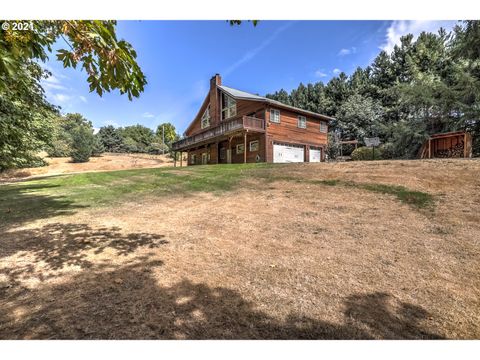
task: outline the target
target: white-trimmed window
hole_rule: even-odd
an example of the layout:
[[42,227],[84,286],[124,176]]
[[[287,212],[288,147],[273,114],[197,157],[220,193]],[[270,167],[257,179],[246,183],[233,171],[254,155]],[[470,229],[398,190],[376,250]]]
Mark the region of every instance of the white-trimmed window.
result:
[[196,162],[196,154],[192,154],[191,157],[191,164],[195,164]]
[[210,106],[209,104],[201,118],[201,129],[202,129],[206,128],[210,126]]
[[229,96],[224,93],[222,93],[222,120],[223,120],[227,119],[236,115],[236,102],[233,98]]
[[245,148],[244,144],[237,144],[236,147],[236,152],[237,156],[239,154],[243,154],[245,149]]
[[305,129],[307,126],[306,117],[304,116],[299,115],[298,118],[297,124],[298,128],[302,128]]
[[249,146],[249,151],[251,152],[255,152],[259,150],[259,141],[257,140],[253,140],[255,141],[250,141]]
[[327,122],[323,121],[320,121],[320,132],[325,133],[327,133],[328,129],[328,127]]
[[276,109],[270,109],[270,121],[274,123],[280,123],[280,110]]

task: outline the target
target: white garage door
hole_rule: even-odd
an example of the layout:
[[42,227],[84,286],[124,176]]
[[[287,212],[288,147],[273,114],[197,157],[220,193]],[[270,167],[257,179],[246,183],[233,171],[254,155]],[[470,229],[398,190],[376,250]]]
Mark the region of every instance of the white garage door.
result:
[[309,151],[309,162],[320,162],[321,160],[321,149],[317,148],[310,148]]
[[274,163],[283,163],[300,162],[304,162],[304,146],[287,145],[279,144],[274,144],[273,147],[274,155],[273,159]]

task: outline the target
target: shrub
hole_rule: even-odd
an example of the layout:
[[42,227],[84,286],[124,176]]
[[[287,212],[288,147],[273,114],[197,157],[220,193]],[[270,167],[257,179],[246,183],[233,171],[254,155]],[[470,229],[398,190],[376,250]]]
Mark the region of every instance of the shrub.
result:
[[137,144],[133,139],[129,138],[125,138],[122,147],[122,152],[131,153],[143,152],[137,147]]
[[326,155],[327,153],[329,159],[336,159],[340,154],[340,145],[336,138],[334,133],[329,133],[328,136],[328,140],[326,150]]
[[97,134],[93,136],[95,137],[94,138],[92,150],[92,156],[97,157],[101,156],[101,154],[105,152],[105,148],[98,134]]
[[358,160],[377,160],[382,159],[382,152],[383,152],[381,147],[377,148],[375,148],[374,155],[374,159],[373,156],[373,151],[371,147],[359,147],[353,151],[351,155],[352,159],[353,160],[357,161]]
[[39,156],[35,155],[26,155],[22,160],[22,161],[18,163],[16,167],[19,168],[27,168],[42,167],[48,165],[48,163],[44,159]]
[[72,150],[71,147],[70,143],[64,139],[57,139],[52,142],[52,143],[47,149],[48,156],[53,157],[66,157],[70,156]]
[[73,162],[88,162],[90,157],[92,154],[94,146],[94,141],[95,141],[93,133],[91,129],[85,126],[77,126],[72,132],[72,150],[71,155]]
[[[386,143],[381,145],[381,155],[383,159],[392,159],[396,158],[397,154],[396,150],[395,145],[389,142]],[[374,150],[377,151],[377,148]]]

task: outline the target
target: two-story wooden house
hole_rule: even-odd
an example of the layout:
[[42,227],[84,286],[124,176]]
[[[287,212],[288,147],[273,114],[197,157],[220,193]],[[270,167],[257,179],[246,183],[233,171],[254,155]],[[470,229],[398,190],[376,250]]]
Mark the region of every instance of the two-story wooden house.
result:
[[327,116],[293,107],[277,101],[221,85],[221,76],[217,74],[210,80],[210,89],[197,115],[185,131],[184,138],[172,144],[173,150],[177,152],[188,152],[188,165],[207,164],[256,162],[319,162],[325,160],[325,150],[327,143],[328,121],[333,119]]

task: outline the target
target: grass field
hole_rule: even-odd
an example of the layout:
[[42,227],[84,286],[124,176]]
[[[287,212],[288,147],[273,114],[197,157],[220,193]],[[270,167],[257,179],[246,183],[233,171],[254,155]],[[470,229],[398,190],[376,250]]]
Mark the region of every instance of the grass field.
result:
[[428,161],[386,161],[325,164],[258,164],[142,169],[74,174],[40,178],[0,186],[0,338],[102,338],[243,338],[323,339],[352,338],[478,338],[480,334],[480,160],[432,160]]

